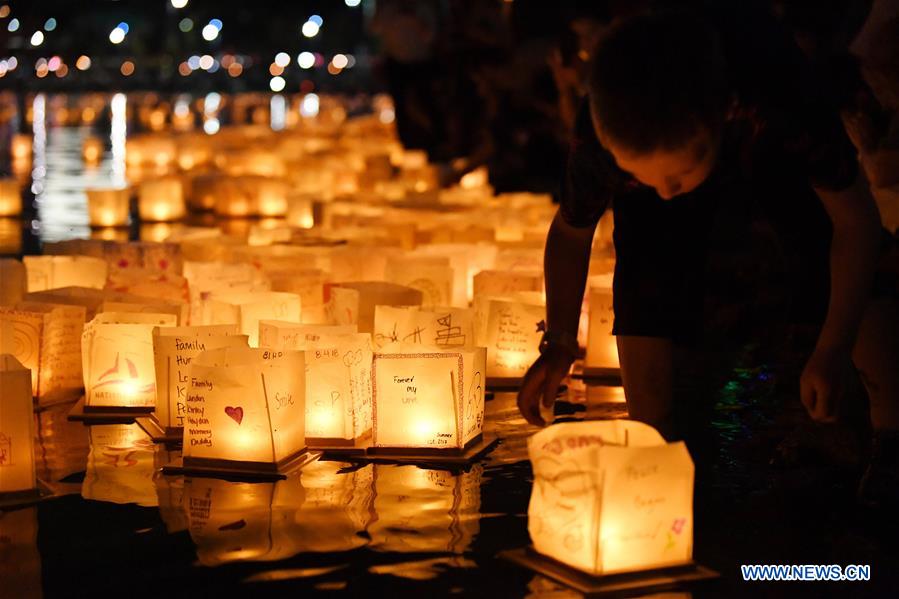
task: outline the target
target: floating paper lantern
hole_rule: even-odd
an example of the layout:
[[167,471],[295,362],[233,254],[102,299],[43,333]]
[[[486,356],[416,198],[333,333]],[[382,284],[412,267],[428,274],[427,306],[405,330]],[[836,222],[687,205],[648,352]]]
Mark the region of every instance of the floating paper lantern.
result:
[[14,259],[4,258],[0,260],[0,280],[2,280],[2,285],[0,285],[0,306],[12,306],[21,301],[27,290],[27,277],[25,268],[23,263]]
[[[114,266],[109,269],[105,289],[120,293],[124,293],[173,304],[183,304],[184,314],[186,315],[190,299],[187,279],[174,273],[147,268],[129,267],[121,268]],[[186,324],[183,318],[179,320]]]
[[18,216],[22,211],[22,202],[20,185],[16,179],[12,178],[0,179],[0,217],[11,216]]
[[540,302],[511,299],[491,299],[486,302],[483,334],[481,343],[487,347],[487,377],[498,379],[520,379],[539,355],[539,345],[543,332],[539,323],[544,320],[545,308]]
[[86,137],[82,144],[82,156],[85,163],[89,165],[94,165],[99,164],[103,156],[105,146],[104,142],[101,138],[93,137]]
[[307,229],[314,227],[313,203],[316,198],[313,194],[294,194],[287,197],[287,222],[292,226]]
[[271,320],[260,320],[259,327],[259,348],[296,350],[305,347],[306,343],[318,341],[324,336],[349,335],[358,333],[356,325],[338,325],[304,324]]
[[215,566],[236,561],[265,561],[282,560],[308,549],[308,531],[298,513],[304,502],[305,491],[301,481],[301,470],[295,470],[286,479],[273,482],[243,482],[219,480],[211,478],[187,478],[184,484],[184,495],[190,536],[197,548],[197,556],[200,563],[207,566]]
[[613,306],[613,296],[611,287],[591,287],[588,298],[589,306],[589,319],[587,344],[584,365],[584,374],[614,375],[620,372],[620,365],[616,337],[612,333],[614,319]]
[[192,360],[186,404],[187,420],[184,431],[183,459],[185,468],[203,468],[217,465],[242,470],[251,470],[275,473],[305,451],[305,366],[303,352],[282,350],[242,349],[219,349],[203,352]]
[[85,499],[120,504],[135,504],[145,507],[158,507],[158,500],[153,479],[157,469],[157,449],[145,432],[137,424],[96,424],[89,427],[90,448],[80,495]]
[[156,381],[156,400],[154,418],[167,434],[180,433],[185,424],[187,391],[189,387],[189,370],[192,360],[203,351],[228,347],[247,347],[247,336],[238,334],[237,325],[221,325],[217,326],[159,327],[153,329],[153,347]]
[[298,268],[290,269],[266,270],[266,275],[271,283],[272,291],[295,293],[300,297],[302,309],[302,323],[326,323],[324,296],[325,285],[330,282],[330,275],[320,268]]
[[32,157],[32,136],[27,134],[15,134],[12,136],[11,147],[11,156],[14,162],[30,162]]
[[287,185],[284,180],[257,176],[243,176],[237,177],[219,178],[214,185],[214,209],[217,215],[231,217],[262,216],[284,216],[287,211]]
[[372,333],[374,325],[374,314],[376,305],[408,306],[422,304],[422,291],[395,284],[375,281],[348,283],[336,283],[328,287],[326,293],[330,295],[327,310],[330,323],[341,325],[356,324],[360,332]]
[[86,311],[84,307],[32,302],[22,302],[17,305],[16,309],[0,308],[0,322],[8,322],[12,331],[12,339],[0,341],[0,353],[12,354],[32,372],[32,394],[44,405],[66,399],[75,399],[83,386],[81,355],[81,335],[85,322]]
[[258,347],[259,320],[279,320],[299,323],[301,318],[301,301],[298,295],[280,292],[244,293],[225,293],[217,294],[210,300],[211,320],[210,324],[237,324],[241,333],[249,336],[249,343],[251,347]]
[[185,207],[182,182],[179,178],[171,177],[143,181],[139,187],[138,202],[138,208],[141,219],[145,221],[169,221],[181,219],[185,214]]
[[22,253],[23,241],[23,222],[18,218],[4,217],[0,217],[0,254],[9,254],[13,255]]
[[129,199],[127,189],[87,189],[87,212],[92,227],[122,227],[128,225]]
[[484,374],[486,367],[486,354],[484,348],[461,348],[453,350],[443,350],[400,345],[387,347],[375,354],[372,369],[374,407],[373,448],[410,448],[459,452],[481,438],[484,413]]
[[348,335],[323,335],[314,341],[308,341],[304,344],[306,368],[306,432],[308,444],[312,447],[359,447],[368,443],[372,426],[372,397],[371,372],[372,357],[371,338],[370,334],[352,334]]
[[409,257],[388,258],[385,279],[391,282],[422,291],[422,306],[430,307],[450,305],[453,301],[454,270],[449,266],[449,257],[441,256],[421,256]]
[[[411,465],[402,466],[373,464],[375,488],[373,510],[375,516],[367,529],[372,543],[378,550],[405,553],[444,553],[461,554],[466,552],[479,531],[483,466],[475,465],[469,470],[458,472],[422,468]],[[412,525],[409,504],[428,506],[428,509],[416,510]]]
[[693,495],[694,465],[683,442],[668,444],[654,428],[636,421],[615,420],[557,424],[540,431],[527,440],[534,476],[534,485],[528,510],[530,535],[537,552],[593,575],[600,575],[681,565],[691,562],[693,538]]
[[166,167],[173,162],[177,154],[177,149],[174,138],[164,135],[138,135],[129,137],[126,142],[126,161],[129,167],[138,166]]
[[249,293],[264,292],[270,290],[270,284],[261,272],[249,264],[232,264],[220,262],[205,262],[185,261],[183,270],[184,276],[188,281],[191,304],[191,324],[198,325],[213,324],[213,309],[212,298],[220,294],[235,293]]
[[112,313],[100,313],[84,327],[82,338],[82,353],[85,394],[85,411],[113,411],[150,412],[155,408],[156,397],[152,334],[153,328],[160,326],[176,326],[176,318],[170,314]]
[[485,270],[474,276],[474,297],[495,296],[506,296],[520,292],[541,292],[543,288],[543,273],[539,271],[507,271]]
[[0,395],[0,496],[9,494],[14,496],[36,494],[37,485],[33,443],[34,435],[34,423],[31,388],[31,373],[11,355],[3,354],[0,357],[0,387],[4,391]]
[[98,289],[102,289],[106,283],[108,268],[106,260],[85,256],[24,256],[23,261],[27,271],[29,293],[66,287],[84,287]]
[[442,348],[469,346],[475,343],[475,313],[473,309],[452,308],[425,310],[415,306],[406,307],[384,306],[376,306],[373,338],[376,350],[390,343],[402,343],[430,345]]

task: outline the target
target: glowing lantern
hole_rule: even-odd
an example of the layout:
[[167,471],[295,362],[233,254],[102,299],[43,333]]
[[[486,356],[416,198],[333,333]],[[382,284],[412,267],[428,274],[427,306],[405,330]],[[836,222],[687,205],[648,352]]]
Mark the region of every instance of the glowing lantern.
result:
[[256,176],[243,176],[237,177],[219,178],[214,185],[214,209],[217,215],[231,217],[254,216],[283,216],[287,211],[287,185],[283,180]]
[[15,134],[12,136],[11,147],[11,156],[13,161],[22,163],[31,161],[32,155],[32,137],[27,134]]
[[0,322],[10,323],[12,339],[0,339],[0,353],[12,354],[32,372],[32,394],[44,405],[66,399],[74,399],[83,386],[81,356],[81,331],[85,325],[85,307],[26,302],[17,304],[16,309],[0,308]]
[[[187,279],[174,273],[147,268],[133,268],[129,267],[121,268],[113,266],[109,271],[105,288],[118,293],[124,293],[173,304],[182,304],[185,317],[190,299]],[[179,318],[179,321],[186,323],[185,318]]]
[[143,135],[128,136],[126,143],[126,162],[129,167],[151,166],[160,167],[166,167],[174,161],[177,153],[177,149],[174,138],[164,135],[154,135],[147,134]]
[[0,259],[0,279],[3,283],[0,286],[0,306],[13,306],[21,300],[26,292],[27,284],[26,270],[22,262],[14,259],[5,259]]
[[261,320],[259,324],[259,348],[296,350],[303,348],[309,342],[319,341],[323,336],[349,335],[357,333],[357,325],[338,325],[302,324],[271,320]]
[[145,181],[140,185],[138,197],[138,208],[141,219],[145,221],[168,221],[177,220],[185,216],[185,207],[182,182],[179,178],[171,177],[157,179]]
[[520,292],[539,292],[543,290],[543,271],[502,271],[488,270],[481,272],[474,276],[474,297],[497,296],[505,296]]
[[[467,471],[455,472],[422,468],[411,465],[402,466],[373,464],[375,489],[373,509],[375,517],[367,529],[374,545],[380,551],[390,551],[406,553],[446,553],[461,554],[466,552],[479,531],[483,467],[477,464]],[[408,524],[410,504],[425,505],[429,508],[416,511],[414,527]]]
[[375,348],[379,349],[388,344],[397,342],[430,345],[443,348],[459,347],[473,344],[475,340],[475,314],[473,309],[452,308],[425,310],[415,306],[406,307],[384,306],[376,306],[373,337]]
[[459,452],[480,440],[484,415],[484,374],[486,366],[486,354],[484,348],[464,348],[445,350],[396,345],[386,347],[374,355],[372,371],[374,406],[373,448],[417,448]]
[[114,313],[100,313],[84,327],[82,338],[82,353],[85,394],[85,411],[113,411],[150,412],[155,408],[156,397],[152,334],[153,328],[159,326],[176,326],[176,318],[170,314]]
[[444,256],[420,256],[410,257],[388,258],[385,277],[387,281],[422,291],[422,300],[421,305],[430,308],[441,306],[450,305],[453,300],[454,271],[449,265],[449,259]]
[[237,324],[241,333],[249,336],[249,343],[251,347],[258,347],[259,320],[280,320],[299,323],[301,316],[301,301],[298,295],[280,292],[244,293],[226,293],[216,294],[210,302],[211,314],[211,324]]
[[613,306],[613,296],[611,287],[592,287],[589,291],[589,319],[587,345],[584,363],[584,374],[613,375],[618,373],[620,369],[616,338],[612,333],[614,319]]
[[86,137],[82,144],[82,156],[85,163],[89,165],[96,165],[100,162],[104,152],[104,142],[102,139],[95,137]]
[[307,229],[314,227],[313,205],[315,197],[311,194],[294,194],[287,197],[287,222],[292,226]]
[[246,335],[238,335],[236,324],[215,326],[168,327],[154,328],[152,334],[156,381],[156,398],[154,418],[167,434],[178,433],[183,428],[186,415],[186,402],[189,383],[189,370],[192,360],[203,351],[228,347],[247,347],[247,339]]
[[220,349],[203,352],[193,359],[190,369],[190,385],[187,391],[187,423],[185,427],[183,456],[185,468],[201,468],[219,465],[240,470],[253,470],[274,473],[305,452],[305,366],[303,352],[253,349]]
[[34,434],[33,429],[34,423],[31,388],[31,374],[12,355],[2,354],[0,358],[0,387],[4,391],[0,395],[0,495],[12,494],[19,495],[36,494],[37,485],[33,443]]
[[537,552],[593,575],[600,575],[680,565],[691,562],[693,538],[693,495],[694,465],[683,442],[668,444],[654,428],[638,422],[623,420],[556,424],[540,431],[527,440],[534,476],[534,485],[528,510],[530,535]]
[[18,254],[22,253],[23,239],[23,222],[18,218],[0,217],[0,254]]
[[212,298],[221,293],[251,293],[269,291],[270,284],[260,271],[249,264],[231,264],[220,262],[203,262],[185,261],[183,269],[184,277],[188,280],[191,305],[191,323],[195,325],[213,324]]
[[156,472],[156,447],[139,426],[135,424],[97,424],[89,428],[90,446],[85,474],[80,495],[85,499],[121,504],[135,504],[146,507],[155,507],[159,504],[153,479]]
[[308,534],[298,512],[304,503],[305,491],[301,481],[302,471],[297,469],[289,474],[286,479],[272,482],[243,482],[219,480],[211,478],[187,478],[184,484],[184,494],[190,537],[197,547],[197,556],[200,563],[207,566],[214,566],[237,561],[269,561],[285,559],[308,549]]
[[325,285],[330,281],[330,275],[321,269],[313,268],[292,269],[266,270],[266,275],[271,282],[272,291],[277,291],[295,293],[301,298],[302,312],[302,323],[326,323],[324,296]]
[[18,216],[22,211],[22,202],[20,186],[17,180],[13,178],[0,179],[0,217],[5,216]]
[[371,370],[372,358],[371,337],[368,333],[347,335],[323,335],[314,341],[308,341],[304,344],[306,368],[306,432],[308,444],[312,447],[358,447],[368,443],[372,425],[372,399]]
[[407,306],[422,304],[422,293],[418,290],[396,284],[374,281],[337,283],[330,286],[326,291],[330,296],[326,310],[331,324],[343,325],[356,324],[360,332],[373,333],[375,306],[380,305]]
[[27,271],[29,293],[65,287],[83,287],[101,289],[106,285],[108,267],[105,260],[86,256],[26,256],[22,259]]
[[545,309],[543,305],[534,301],[527,302],[514,299],[490,299],[486,303],[483,335],[479,344],[487,346],[487,378],[519,380],[539,355],[539,344],[542,337],[542,331],[539,324],[544,318]]

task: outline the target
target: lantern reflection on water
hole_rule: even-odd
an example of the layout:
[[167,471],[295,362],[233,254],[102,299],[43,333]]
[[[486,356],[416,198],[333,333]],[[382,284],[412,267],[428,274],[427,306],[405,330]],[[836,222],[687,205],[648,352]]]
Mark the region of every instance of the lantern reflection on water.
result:
[[[458,554],[466,552],[479,531],[483,466],[475,465],[469,471],[457,472],[420,468],[416,466],[399,466],[374,464],[374,517],[368,529],[371,536],[373,549],[386,552],[447,552]],[[416,509],[408,509],[411,504]]]
[[37,483],[34,456],[34,421],[33,414],[30,371],[22,366],[12,355],[0,354],[0,388],[4,391],[0,395],[0,497],[36,494]]
[[668,444],[654,428],[638,422],[623,420],[556,424],[540,431],[528,439],[528,450],[534,473],[534,485],[528,511],[530,536],[538,552],[580,570],[597,575],[682,565],[691,562],[693,538],[693,463],[683,442]]
[[141,428],[134,424],[107,424],[105,425],[91,425],[90,430],[90,448],[85,475],[82,485],[81,494],[84,499],[122,504],[134,503],[146,507],[155,507],[159,504],[153,480],[157,465],[157,449]]
[[82,156],[86,165],[95,165],[99,164],[103,156],[104,150],[104,142],[101,138],[95,137],[86,137],[82,143]]

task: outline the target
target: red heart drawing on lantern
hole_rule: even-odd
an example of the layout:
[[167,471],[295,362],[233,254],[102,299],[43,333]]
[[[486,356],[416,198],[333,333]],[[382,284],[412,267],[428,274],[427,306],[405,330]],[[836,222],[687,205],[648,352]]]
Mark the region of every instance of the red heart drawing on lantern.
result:
[[686,522],[686,518],[679,518],[675,519],[672,525],[672,531],[679,535],[682,531],[683,527]]
[[225,407],[225,413],[236,422],[240,425],[242,421],[243,417],[243,411],[242,407]]

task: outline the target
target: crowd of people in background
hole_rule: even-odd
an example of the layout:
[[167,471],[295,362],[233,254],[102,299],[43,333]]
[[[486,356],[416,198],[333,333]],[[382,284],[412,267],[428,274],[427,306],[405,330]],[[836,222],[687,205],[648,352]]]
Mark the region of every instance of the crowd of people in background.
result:
[[[558,192],[577,109],[583,99],[587,64],[598,39],[614,20],[654,7],[653,0],[626,2],[612,0],[543,2],[534,0],[494,1],[462,0],[380,0],[369,27],[381,46],[378,74],[395,101],[398,134],[406,147],[426,150],[431,161],[441,165],[445,183],[451,183],[473,168],[486,164],[495,190]],[[893,232],[899,225],[899,0],[849,0],[823,3],[809,0],[757,0],[758,10],[773,14],[785,27],[839,101],[847,132],[859,150],[859,158],[878,203],[884,224]],[[701,8],[702,0],[681,0],[684,7]]]

